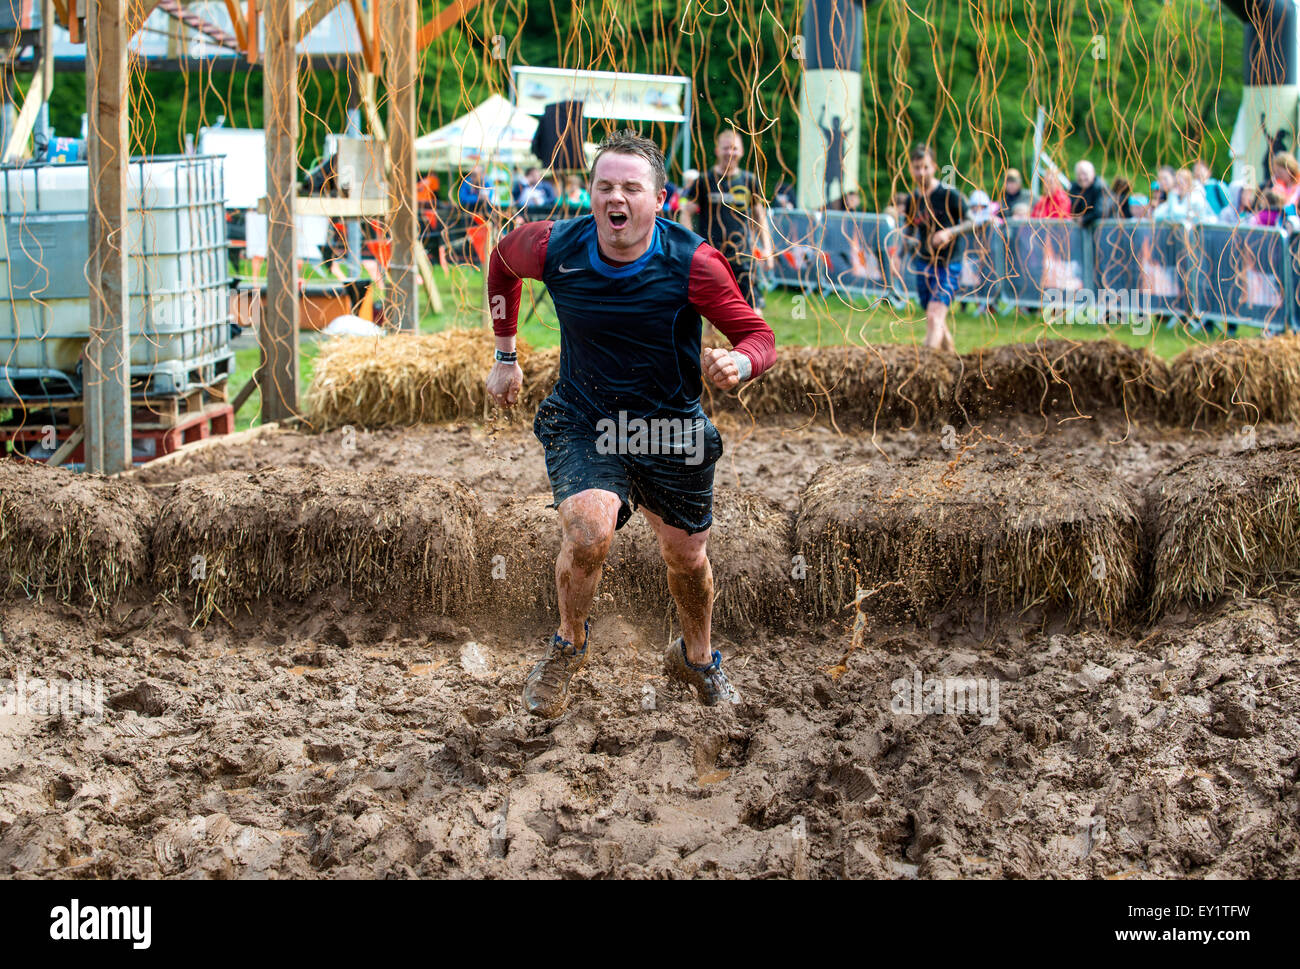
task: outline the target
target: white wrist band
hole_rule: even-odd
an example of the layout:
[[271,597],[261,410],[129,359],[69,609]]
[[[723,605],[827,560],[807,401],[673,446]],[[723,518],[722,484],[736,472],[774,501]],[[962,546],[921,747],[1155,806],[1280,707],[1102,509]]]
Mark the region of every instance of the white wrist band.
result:
[[735,350],[728,351],[732,359],[736,365],[739,373],[739,378],[742,382],[750,379],[752,372],[752,364],[747,355]]

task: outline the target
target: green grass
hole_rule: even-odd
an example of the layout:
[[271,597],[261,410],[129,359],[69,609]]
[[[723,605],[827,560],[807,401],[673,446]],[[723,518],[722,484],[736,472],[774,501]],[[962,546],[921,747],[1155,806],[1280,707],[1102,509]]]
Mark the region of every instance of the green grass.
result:
[[[925,320],[919,308],[912,302],[897,310],[887,305],[873,306],[863,298],[826,299],[818,294],[801,294],[794,290],[776,289],[767,294],[766,318],[776,334],[778,348],[791,345],[840,346],[845,344],[894,343],[920,344],[924,340]],[[956,309],[948,317],[959,354],[994,345],[1060,338],[1084,340],[1111,337],[1128,344],[1146,348],[1166,359],[1212,338],[1181,325],[1170,327],[1162,325],[1143,330],[1125,326],[1046,324],[1040,314],[1026,312],[1003,315],[973,314]],[[420,323],[421,332],[434,332],[451,326],[481,326],[483,299],[481,274],[476,268],[454,266],[449,275],[436,271],[445,311],[437,316],[426,312]],[[540,281],[525,281],[520,311],[520,334],[525,341],[538,349],[559,344],[558,322]],[[261,356],[257,346],[238,350],[231,380],[232,395],[251,377]],[[319,339],[313,334],[303,333],[300,352],[300,393],[305,394],[313,373]],[[259,425],[260,393],[255,391],[237,416],[237,430]],[[1260,334],[1257,328],[1242,326],[1238,334],[1244,338]],[[528,318],[535,302],[538,311]],[[1214,338],[1224,338],[1221,327]]]

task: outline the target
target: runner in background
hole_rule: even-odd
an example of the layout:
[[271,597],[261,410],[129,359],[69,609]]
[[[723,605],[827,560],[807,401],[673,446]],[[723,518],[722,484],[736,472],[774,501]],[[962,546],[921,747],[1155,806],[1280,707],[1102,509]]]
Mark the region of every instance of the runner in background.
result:
[[908,198],[905,214],[906,230],[905,240],[912,253],[912,270],[917,275],[919,300],[927,319],[926,346],[955,353],[955,344],[947,323],[948,309],[958,288],[958,270],[952,263],[957,237],[973,228],[974,223],[967,219],[967,206],[961,192],[938,181],[935,157],[929,145],[917,144],[910,153],[910,166],[916,189]]

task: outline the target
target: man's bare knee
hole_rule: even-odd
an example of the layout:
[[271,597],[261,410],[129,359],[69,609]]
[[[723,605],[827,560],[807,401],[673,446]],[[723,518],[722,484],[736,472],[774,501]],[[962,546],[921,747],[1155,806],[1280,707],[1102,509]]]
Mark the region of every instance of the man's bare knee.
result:
[[617,496],[608,496],[615,500],[612,509],[610,499],[598,494],[580,494],[565,502],[562,509],[563,547],[569,554],[574,565],[585,572],[590,572],[600,567],[607,556],[613,540],[617,511]]
[[613,539],[613,529],[606,530],[605,523],[588,519],[579,519],[570,527],[566,527],[564,535],[564,549],[568,551],[575,566],[586,572],[590,572],[603,564],[608,554]]

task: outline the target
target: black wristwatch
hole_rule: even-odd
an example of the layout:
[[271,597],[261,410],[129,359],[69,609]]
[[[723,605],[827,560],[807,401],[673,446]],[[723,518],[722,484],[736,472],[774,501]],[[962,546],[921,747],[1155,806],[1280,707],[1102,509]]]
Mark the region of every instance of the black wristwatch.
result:
[[498,349],[494,353],[496,362],[505,363],[517,363],[517,351],[505,351]]

